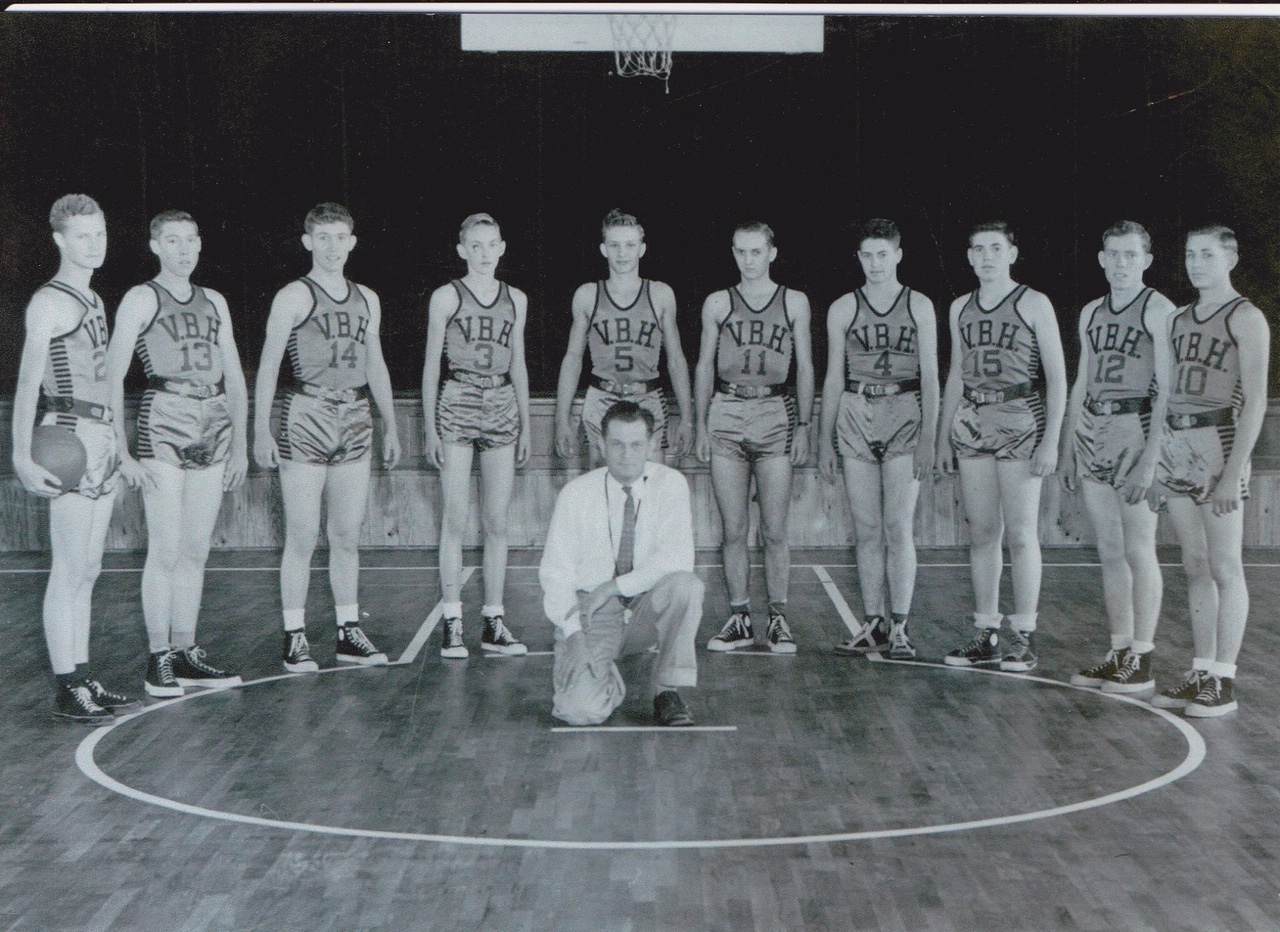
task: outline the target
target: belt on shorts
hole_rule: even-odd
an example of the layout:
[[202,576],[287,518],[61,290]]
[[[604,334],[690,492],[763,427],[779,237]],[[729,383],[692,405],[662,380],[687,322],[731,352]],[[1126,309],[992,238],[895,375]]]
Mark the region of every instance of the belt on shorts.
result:
[[784,384],[764,385],[745,385],[732,383],[716,378],[715,391],[743,399],[756,399],[772,397],[784,394],[786,389]]
[[921,383],[918,378],[895,382],[882,383],[866,382],[851,379],[846,381],[845,386],[846,391],[863,395],[869,397],[881,397],[890,396],[917,391],[921,390]]
[[1235,420],[1233,408],[1223,408],[1188,414],[1167,414],[1166,421],[1171,430],[1181,430],[1212,426],[1224,426],[1234,424]]
[[370,398],[368,384],[346,389],[334,389],[306,382],[298,382],[291,389],[295,391],[316,398],[332,402],[348,402]]
[[176,394],[189,398],[204,399],[222,395],[225,391],[224,381],[220,380],[213,384],[199,384],[153,376],[148,379],[148,388],[153,390]]
[[1135,413],[1149,413],[1152,408],[1151,398],[1147,396],[1136,396],[1122,399],[1106,400],[1094,400],[1087,397],[1084,404],[1085,409],[1095,416],[1110,416]]
[[658,380],[639,381],[624,383],[606,379],[599,377],[593,376],[589,379],[591,385],[602,391],[621,396],[629,396],[646,394],[658,387]]
[[1031,381],[1016,384],[1002,390],[990,391],[983,391],[964,386],[963,395],[965,399],[977,406],[1000,403],[1018,399],[1031,395],[1035,392],[1035,384]]
[[447,373],[447,379],[457,381],[480,388],[495,388],[511,384],[511,379],[509,373],[487,375],[464,370],[450,368]]
[[59,396],[43,395],[41,401],[42,408],[46,412],[67,413],[107,423],[109,421],[108,408],[104,405],[85,401],[68,396]]

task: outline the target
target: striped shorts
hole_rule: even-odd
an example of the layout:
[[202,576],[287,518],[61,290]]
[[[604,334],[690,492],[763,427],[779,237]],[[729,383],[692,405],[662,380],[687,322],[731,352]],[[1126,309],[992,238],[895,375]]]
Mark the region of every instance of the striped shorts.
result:
[[[1174,431],[1166,423],[1162,428],[1159,460],[1157,465],[1154,484],[1162,493],[1189,497],[1199,506],[1211,501],[1232,449],[1235,432],[1235,425],[1209,426]],[[1241,480],[1241,497],[1247,499],[1250,468],[1246,463]]]
[[437,401],[436,422],[441,439],[446,443],[473,446],[481,452],[514,444],[519,437],[520,429],[519,412],[514,387],[510,384],[485,388],[451,379],[444,382]]
[[222,463],[229,459],[232,427],[226,394],[222,394],[202,399],[151,389],[144,393],[140,406],[137,425],[136,450],[139,459],[155,459],[183,469],[199,469]]
[[71,430],[83,444],[87,457],[85,473],[77,487],[63,491],[72,492],[90,499],[95,499],[113,493],[119,485],[119,457],[115,430],[111,422],[73,414],[48,411],[40,419],[41,425],[57,425]]
[[790,454],[796,419],[796,407],[794,399],[789,394],[753,399],[742,398],[718,392],[712,398],[708,414],[708,428],[714,453],[740,461],[753,462]]
[[372,441],[372,414],[368,397],[357,397],[347,401],[315,397],[299,392],[288,391],[282,403],[278,440],[280,457],[285,460],[316,465],[339,465],[356,462],[370,457]]

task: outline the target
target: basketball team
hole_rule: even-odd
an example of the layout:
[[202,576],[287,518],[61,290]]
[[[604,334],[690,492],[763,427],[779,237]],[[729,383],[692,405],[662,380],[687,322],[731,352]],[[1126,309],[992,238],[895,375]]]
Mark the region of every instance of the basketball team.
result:
[[[940,387],[935,304],[900,281],[901,234],[890,220],[868,220],[855,243],[866,284],[834,301],[826,316],[829,351],[817,432],[809,299],[771,279],[775,234],[764,222],[741,223],[731,235],[740,282],[704,300],[699,353],[691,384],[671,287],[640,276],[645,231],[636,217],[614,210],[603,219],[601,246],[608,277],[577,288],[555,403],[555,453],[572,458],[583,435],[597,470],[569,483],[556,506],[541,574],[549,620],[556,624],[556,715],[576,725],[604,720],[622,699],[617,671],[597,677],[641,626],[632,621],[653,608],[645,650],[656,642],[655,717],[664,726],[693,723],[675,688],[697,682],[691,647],[701,613],[702,585],[693,574],[688,483],[661,460],[694,452],[709,468],[721,519],[729,617],[705,647],[720,653],[758,646],[748,598],[748,514],[753,482],[765,548],[766,619],[760,646],[780,655],[797,651],[786,615],[790,566],[787,529],[793,469],[814,455],[827,483],[842,477],[852,514],[864,623],[835,653],[916,659],[908,625],[917,567],[912,521],[922,478],[957,473],[970,535],[973,632],[944,662],[1024,673],[1035,668],[1041,571],[1037,513],[1046,476],[1081,492],[1097,538],[1110,640],[1105,656],[1070,682],[1115,693],[1151,693],[1153,705],[1207,718],[1236,710],[1235,669],[1249,608],[1241,545],[1251,457],[1265,414],[1270,330],[1262,312],[1231,286],[1239,251],[1235,233],[1220,224],[1190,230],[1184,241],[1186,271],[1197,298],[1180,309],[1143,281],[1153,259],[1151,238],[1141,224],[1121,220],[1103,232],[1097,256],[1109,289],[1079,313],[1080,364],[1070,390],[1055,311],[1046,295],[1014,280],[1018,239],[1003,221],[974,225],[966,253],[978,285],[950,303],[951,367]],[[158,273],[123,296],[110,336],[104,302],[90,287],[108,247],[104,213],[88,195],[62,196],[49,213],[61,265],[28,303],[13,422],[14,472],[28,492],[49,499],[52,558],[42,617],[56,688],[56,718],[105,724],[142,703],[107,687],[88,664],[91,599],[120,483],[141,490],[149,535],[140,593],[149,646],[144,692],[162,698],[242,681],[213,662],[196,638],[205,567],[223,494],[244,482],[250,453],[260,468],[278,469],[286,528],[280,575],[283,668],[296,674],[319,670],[306,635],[305,603],[323,506],[339,663],[386,665],[358,602],[359,540],[367,503],[378,409],[382,465],[392,468],[401,454],[381,336],[379,295],[343,273],[357,239],[350,212],[324,202],[306,214],[301,239],[312,268],[275,294],[256,379],[250,451],[248,390],[225,297],[192,281],[202,246],[197,222],[185,211],[164,210],[149,225]],[[526,294],[495,277],[506,248],[498,222],[482,212],[462,221],[456,250],[467,271],[430,295],[422,387],[426,460],[441,472],[441,657],[464,658],[462,542],[467,526],[473,460],[478,456],[484,585],[479,650],[518,657],[528,648],[504,623],[507,523],[516,472],[530,457]],[[1163,587],[1155,546],[1158,513],[1166,513],[1181,545],[1195,650],[1184,681],[1157,692],[1151,666]],[[567,562],[596,471],[608,544]],[[132,445],[125,427],[124,382],[136,354],[147,375]],[[999,611],[1004,544],[1010,549],[1013,612]],[[671,436],[659,375],[663,359],[680,417]],[[592,364],[578,431],[570,415],[587,353]],[[642,570],[636,523],[664,566]],[[276,432],[270,419],[285,355],[292,375],[280,391]],[[591,709],[565,698],[592,676]],[[606,649],[596,627],[616,617]]]

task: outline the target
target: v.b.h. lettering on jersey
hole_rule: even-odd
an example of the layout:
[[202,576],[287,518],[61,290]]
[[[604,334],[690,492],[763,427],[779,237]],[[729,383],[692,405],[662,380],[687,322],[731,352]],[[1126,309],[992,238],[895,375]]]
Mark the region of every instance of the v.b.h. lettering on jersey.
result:
[[914,326],[898,325],[896,335],[892,332],[894,328],[884,323],[868,323],[860,326],[856,325],[850,328],[849,335],[861,348],[863,352],[874,352],[887,351],[897,353],[911,354],[915,352],[915,342],[916,330]]
[[787,351],[786,341],[790,334],[789,328],[775,322],[771,326],[769,336],[765,338],[765,320],[745,320],[739,319],[725,324],[721,331],[732,336],[737,347],[760,347],[782,353]]
[[513,320],[503,319],[499,328],[497,319],[490,315],[478,315],[463,319],[456,318],[453,322],[459,330],[465,343],[470,344],[474,342],[493,343],[505,348],[510,348],[510,340],[513,329]]
[[993,320],[983,319],[964,323],[960,327],[960,332],[967,348],[990,346],[1012,350],[1017,349],[1016,341],[1022,325],[1007,320],[999,321],[998,332]]
[[[354,315],[346,311],[336,310],[315,314],[310,321],[323,335],[326,340],[349,339],[364,346],[369,320],[368,316],[361,314]],[[353,315],[356,322],[353,327]]]
[[629,317],[617,316],[604,318],[593,322],[592,329],[598,336],[604,345],[627,344],[651,348],[655,347],[654,339],[658,332],[657,320],[644,320],[636,321]]
[[1195,363],[1222,372],[1227,372],[1226,355],[1232,344],[1213,335],[1192,331],[1176,335],[1173,340],[1175,360],[1179,363]]

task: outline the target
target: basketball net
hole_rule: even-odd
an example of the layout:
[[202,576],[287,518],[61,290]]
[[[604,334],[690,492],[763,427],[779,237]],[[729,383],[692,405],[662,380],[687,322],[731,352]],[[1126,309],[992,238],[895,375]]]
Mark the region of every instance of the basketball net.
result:
[[663,79],[668,94],[672,59],[672,40],[676,19],[675,15],[640,14],[608,15],[615,45],[615,71],[620,77],[651,76]]

